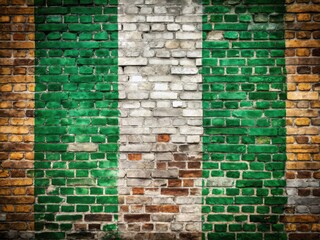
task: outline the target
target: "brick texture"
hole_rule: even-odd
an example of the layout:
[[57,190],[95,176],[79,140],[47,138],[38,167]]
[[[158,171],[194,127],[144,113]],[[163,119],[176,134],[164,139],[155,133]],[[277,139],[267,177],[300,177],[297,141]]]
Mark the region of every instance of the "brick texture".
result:
[[[110,0],[60,0],[36,1],[36,12],[32,0],[0,0],[0,239],[33,239],[35,234],[38,239],[118,239],[120,232],[123,239],[201,239],[200,231],[204,239],[261,239],[318,240],[320,236],[320,168],[319,135],[320,13],[319,0],[288,0],[284,1],[250,0],[221,1],[217,0],[138,0],[122,1]],[[36,137],[34,137],[34,112],[37,105]],[[37,20],[37,38],[35,34],[35,15]],[[38,56],[34,61],[35,47]],[[119,156],[117,144],[121,145]],[[283,120],[286,115],[286,130]],[[283,141],[286,134],[286,147]]]
[[286,239],[286,234],[280,220],[283,209],[287,201],[284,190],[285,184],[284,173],[286,156],[285,151],[285,116],[286,82],[284,55],[285,46],[283,16],[286,8],[282,1],[249,1],[205,1],[203,12],[204,16],[203,30],[204,34],[202,67],[203,83],[203,113],[204,117],[203,156],[203,231],[204,239]]
[[0,238],[32,238],[34,229],[33,212],[34,194],[32,174],[33,164],[34,120],[33,116],[34,108],[34,79],[33,75],[34,69],[34,24],[33,7],[31,1],[24,0],[20,1],[0,1],[0,94],[1,98],[0,109],[0,159],[1,163],[0,170]]
[[36,91],[35,134],[35,218],[36,238],[42,239],[48,237],[58,239],[84,239],[101,238],[104,231],[116,232],[117,226],[118,199],[117,192],[117,177],[119,128],[118,127],[118,72],[117,61],[118,49],[117,1],[84,1],[48,1],[38,1],[35,7],[36,33],[36,64],[35,69]]
[[192,1],[137,0],[129,1],[119,1],[119,67],[119,108],[121,112],[120,123],[120,156],[119,167],[120,171],[119,190],[120,211],[119,216],[119,230],[123,239],[201,239],[201,169],[202,151],[201,136],[203,132],[202,125],[201,78],[198,67],[201,61],[201,43],[202,39],[201,24],[201,18],[202,6]]
[[287,108],[287,169],[286,173],[287,183],[288,207],[286,211],[286,215],[283,220],[286,224],[286,229],[288,233],[288,239],[292,240],[301,239],[319,239],[320,212],[319,179],[320,161],[319,146],[320,142],[319,133],[319,109],[320,105],[319,100],[319,94],[320,54],[319,50],[320,44],[320,16],[319,1],[315,0],[295,1],[287,1],[286,28],[286,55],[287,79],[288,99],[286,104]]

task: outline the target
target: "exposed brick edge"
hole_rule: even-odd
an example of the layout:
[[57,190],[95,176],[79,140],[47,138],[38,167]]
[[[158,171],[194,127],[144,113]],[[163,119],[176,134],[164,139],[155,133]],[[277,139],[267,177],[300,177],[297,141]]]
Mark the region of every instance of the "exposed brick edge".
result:
[[286,172],[287,182],[288,204],[285,215],[282,220],[286,225],[289,240],[306,239],[320,239],[320,190],[319,186],[320,172],[320,156],[319,152],[320,138],[319,134],[320,130],[319,109],[320,105],[319,98],[320,83],[319,85],[320,61],[319,57],[320,53],[319,49],[320,43],[320,15],[319,0],[306,0],[302,1],[287,0],[286,29],[286,53],[288,100],[287,101],[287,159]]
[[31,1],[25,0],[0,1],[0,93],[1,97],[0,108],[0,159],[1,163],[0,168],[0,235],[2,239],[11,238],[15,239],[26,238],[32,238],[34,227],[33,207],[34,199],[33,179],[30,171],[33,167],[34,117],[34,56],[34,23],[33,8]]

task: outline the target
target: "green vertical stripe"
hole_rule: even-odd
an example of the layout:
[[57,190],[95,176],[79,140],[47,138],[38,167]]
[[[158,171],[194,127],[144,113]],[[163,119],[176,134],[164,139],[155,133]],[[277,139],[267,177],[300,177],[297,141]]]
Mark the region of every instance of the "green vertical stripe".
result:
[[[118,47],[117,1],[113,0],[106,1],[96,0],[74,0],[56,1],[49,0],[35,2],[36,39],[36,64],[35,73],[36,77],[35,148],[35,225],[38,239],[47,238],[66,239],[72,236],[81,239],[82,235],[71,234],[78,231],[74,224],[86,224],[102,222],[96,229],[106,231],[116,231],[118,204],[117,190],[118,148],[119,131],[118,122],[118,69],[117,65]],[[104,219],[92,221],[96,217]]]
[[286,157],[285,150],[285,102],[286,96],[284,48],[285,48],[283,15],[285,10],[284,1],[267,1],[255,0],[233,1],[208,0],[203,3],[204,10],[203,23],[203,108],[204,112],[203,163],[203,239],[286,239],[283,224],[279,223],[279,218],[287,201],[284,190],[285,184],[284,174]]

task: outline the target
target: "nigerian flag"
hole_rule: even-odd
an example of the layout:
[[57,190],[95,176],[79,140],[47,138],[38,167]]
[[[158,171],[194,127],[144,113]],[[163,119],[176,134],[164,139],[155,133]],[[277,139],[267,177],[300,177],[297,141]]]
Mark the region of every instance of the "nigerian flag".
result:
[[39,0],[35,2],[36,46],[35,185],[35,226],[38,239],[173,239],[287,239],[279,218],[287,201],[285,195],[285,105],[286,95],[283,17],[285,10],[284,1],[246,0],[225,1],[221,0],[204,1],[178,0]]

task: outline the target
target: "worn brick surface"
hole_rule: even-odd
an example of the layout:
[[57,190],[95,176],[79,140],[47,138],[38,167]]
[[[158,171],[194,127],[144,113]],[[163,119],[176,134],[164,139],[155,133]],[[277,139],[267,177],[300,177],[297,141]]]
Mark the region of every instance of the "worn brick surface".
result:
[[201,26],[201,6],[193,1],[119,1],[119,93],[120,97],[119,108],[121,112],[120,125],[120,176],[119,187],[120,201],[119,230],[123,239],[201,239],[201,166],[202,152],[201,136],[203,132],[202,125],[201,78],[198,67],[201,59],[201,41],[202,37]]
[[33,7],[30,1],[0,1],[0,94],[1,98],[0,109],[0,214],[0,238],[10,238],[14,239],[25,238],[32,238],[34,227],[33,207],[34,199],[33,180],[30,172],[33,168],[33,143],[34,139],[33,132],[34,121],[33,117],[34,105],[34,79],[33,75],[34,69],[34,26]]
[[284,190],[285,184],[284,173],[286,156],[285,151],[285,103],[286,95],[284,49],[285,51],[283,16],[286,9],[282,1],[271,2],[267,1],[205,1],[203,23],[204,34],[202,67],[203,81],[204,133],[203,140],[204,149],[203,162],[203,176],[204,180],[203,193],[203,234],[206,239],[286,239],[285,227],[280,222],[280,216],[287,201]]
[[287,83],[288,92],[287,111],[287,183],[288,205],[286,215],[283,220],[286,224],[286,229],[288,233],[288,239],[292,240],[297,239],[315,239],[319,238],[320,209],[319,204],[320,200],[319,195],[319,172],[320,168],[319,161],[319,105],[319,85],[320,61],[319,57],[320,37],[319,33],[320,25],[320,17],[319,1],[287,1],[286,28],[286,65],[288,74]]
[[[79,1],[51,1],[38,1],[35,7],[36,31],[36,64],[35,69],[36,91],[35,134],[35,187],[36,191],[35,216],[36,238],[73,239],[86,239],[101,238],[104,231],[116,231],[118,206],[117,188],[118,142],[119,138],[118,117],[118,76],[117,57],[118,50],[117,1],[111,1]],[[15,131],[22,131],[25,129],[15,129]]]
[[[199,239],[199,231],[203,231],[204,239],[320,239],[320,208],[319,97],[320,15],[319,0],[290,0],[284,1],[244,0],[238,1],[144,0],[120,1],[119,13],[122,22],[117,26],[117,1],[83,0],[46,1],[37,1],[38,41],[35,45],[33,0],[0,0],[0,162],[0,239],[33,239],[35,218],[38,239],[87,239],[102,238],[102,231],[109,231],[107,239],[117,239],[116,224],[126,239]],[[286,182],[283,181],[283,158],[275,160],[275,155],[285,153],[283,140],[284,94],[283,82],[287,79],[286,124]],[[34,147],[34,90],[38,102],[36,150],[37,154],[35,171],[33,171]],[[120,142],[117,136],[117,112],[118,90],[120,94]],[[34,65],[42,81],[35,90]],[[117,142],[121,144],[120,172],[117,165]],[[121,46],[119,66],[115,60],[117,56],[117,40]],[[199,201],[202,175],[205,181],[203,187],[203,202]],[[36,211],[33,186],[35,177],[37,186]],[[118,89],[114,77],[118,73],[121,83]],[[284,44],[282,35],[285,29],[285,62],[283,53]],[[34,56],[34,46],[38,46],[36,62]],[[286,193],[288,202],[283,213]],[[113,178],[118,174],[119,180],[117,184]],[[199,105],[203,101],[204,115]],[[203,220],[199,218],[201,204]],[[118,40],[117,28],[122,31]],[[285,26],[282,17],[285,9]],[[200,78],[201,57],[203,66]],[[205,151],[202,158],[201,145]],[[114,76],[106,81],[105,76]],[[115,197],[120,192],[119,202]],[[282,70],[286,63],[286,73]],[[202,51],[202,38],[205,42]]]

